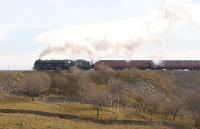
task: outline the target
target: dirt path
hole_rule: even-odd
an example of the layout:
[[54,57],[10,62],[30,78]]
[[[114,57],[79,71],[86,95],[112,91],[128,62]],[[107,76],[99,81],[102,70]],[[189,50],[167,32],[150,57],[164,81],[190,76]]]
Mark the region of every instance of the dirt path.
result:
[[0,109],[0,113],[13,113],[30,114],[43,116],[50,117],[58,117],[62,119],[63,119],[80,120],[93,122],[99,124],[123,124],[144,125],[162,125],[172,127],[175,129],[193,129],[191,128],[186,126],[173,123],[160,121],[152,121],[135,120],[119,120],[103,119],[98,119],[91,117],[82,117],[75,115],[63,114],[57,113],[53,113],[42,111],[25,110],[21,109]]

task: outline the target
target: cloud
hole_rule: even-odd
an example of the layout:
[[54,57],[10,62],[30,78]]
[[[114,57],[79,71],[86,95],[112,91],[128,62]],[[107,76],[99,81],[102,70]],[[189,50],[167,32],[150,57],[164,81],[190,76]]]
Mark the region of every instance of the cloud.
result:
[[16,28],[16,27],[6,25],[2,25],[1,27],[0,25],[0,41],[5,40],[7,36],[8,36],[10,32],[14,31]]
[[55,3],[55,0],[49,0],[50,3],[53,4]]
[[43,33],[36,37],[37,41],[48,45],[48,47],[40,53],[40,58],[47,57],[50,55],[63,55],[67,58],[78,58],[83,57],[91,59],[116,58],[132,57],[139,49],[144,47],[148,45],[156,46],[165,51],[162,45],[169,46],[174,44],[166,43],[162,35],[168,35],[174,38],[176,33],[177,28],[185,24],[199,25],[200,21],[198,12],[200,12],[199,5],[194,4],[189,0],[166,0],[163,5],[159,9],[155,10],[148,15],[144,17],[140,18],[133,18],[115,21],[95,24],[89,25],[84,25],[72,26],[61,28],[51,30]]
[[[174,60],[178,59],[183,60],[194,60],[199,59],[200,51],[198,50],[189,50],[185,51],[166,51],[162,53],[161,57],[164,57],[159,59],[166,59]],[[158,59],[160,58],[156,58]]]
[[[149,3],[155,3],[155,2],[157,3],[157,2],[159,2],[160,0],[151,0],[151,1],[145,1],[145,4],[144,1],[141,0],[118,0],[120,4],[123,4],[128,6],[134,6],[134,5],[138,5],[139,4],[142,3],[143,5],[146,4],[146,3],[149,4]],[[162,1],[162,0],[161,1]]]

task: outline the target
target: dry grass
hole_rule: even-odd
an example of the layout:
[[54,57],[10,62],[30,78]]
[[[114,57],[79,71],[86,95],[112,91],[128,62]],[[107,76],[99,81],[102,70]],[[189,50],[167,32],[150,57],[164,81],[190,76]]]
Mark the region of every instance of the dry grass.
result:
[[[1,103],[0,106],[3,109],[9,108],[12,109],[22,109],[43,111],[55,113],[61,113],[75,115],[81,116],[85,116],[96,117],[96,111],[94,110],[92,105],[75,103],[71,104],[50,104],[37,101],[33,102],[32,101],[28,101],[26,102],[21,102],[13,103],[15,102],[9,103]],[[168,115],[156,114],[153,115],[153,120],[166,121],[174,122],[186,125],[190,125],[190,126],[194,125],[194,121],[191,115],[192,114],[184,114],[184,116],[183,117],[177,116],[177,117],[176,121],[172,120],[172,116]],[[150,114],[147,113],[142,111],[138,111],[134,113],[133,112],[132,119],[135,120],[150,120]],[[110,110],[110,108],[103,108],[103,111],[100,112],[100,117],[103,118],[111,118],[112,114]],[[118,114],[118,119],[129,119],[126,113],[123,109],[120,109],[119,116]]]
[[89,122],[80,121],[74,120],[64,120],[57,118],[51,118],[38,116],[32,115],[11,114],[10,114],[0,114],[0,129],[173,129],[171,128],[170,128],[162,126],[148,126],[130,125],[104,125],[96,124]]

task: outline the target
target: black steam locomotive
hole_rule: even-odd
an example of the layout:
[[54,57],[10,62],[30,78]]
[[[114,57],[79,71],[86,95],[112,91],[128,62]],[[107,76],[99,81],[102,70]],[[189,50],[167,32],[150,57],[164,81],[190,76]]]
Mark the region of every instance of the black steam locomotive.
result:
[[34,68],[32,69],[39,70],[69,70],[70,68],[75,66],[83,70],[88,70],[92,68],[93,64],[91,62],[84,60],[74,60],[76,61],[72,60],[42,60],[38,59],[40,60],[36,60],[34,64]]
[[163,60],[158,63],[154,63],[154,61],[150,60],[129,60],[131,61],[123,60],[103,60],[97,61],[94,65],[92,62],[84,60],[36,60],[34,64],[34,69],[37,70],[68,70],[72,67],[78,67],[79,69],[86,70],[94,69],[96,70],[108,68],[111,68],[115,70],[132,69],[142,69],[161,70],[165,69],[172,70],[177,70],[181,69],[181,70],[185,69],[192,70],[200,70],[200,60]]

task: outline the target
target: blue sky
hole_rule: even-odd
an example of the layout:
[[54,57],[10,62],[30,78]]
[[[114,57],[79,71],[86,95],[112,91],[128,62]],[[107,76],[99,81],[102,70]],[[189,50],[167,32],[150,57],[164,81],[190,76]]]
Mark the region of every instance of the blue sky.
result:
[[[94,27],[96,32],[102,26],[109,28],[109,25],[117,28],[120,24],[131,23],[127,21],[137,21],[135,27],[141,21],[145,21],[145,23],[149,21],[149,15],[157,13],[159,9],[163,7],[166,2],[165,0],[83,0],[16,0],[0,0],[0,45],[1,43],[0,52],[0,69],[31,69],[35,60],[39,57],[40,53],[49,46],[52,46],[52,43],[60,42],[62,44],[53,44],[54,47],[58,46],[62,47],[64,41],[69,41],[71,43],[82,40],[72,39],[73,35],[80,34],[79,30],[88,26],[89,30]],[[134,51],[133,56],[127,57],[127,59],[145,59],[149,58],[166,59],[172,58],[173,59],[184,59],[183,56],[187,59],[200,59],[197,55],[200,48],[200,32],[198,14],[198,9],[200,2],[197,0],[177,0],[176,4],[180,5],[188,9],[191,13],[195,20],[195,23],[190,24],[190,22],[175,27],[176,30],[171,33],[171,29],[168,33],[162,26],[163,21],[158,22],[158,31],[154,32],[154,28],[150,31],[156,36],[159,35],[159,41],[162,40],[162,45],[156,44],[152,45],[147,44],[149,37],[145,39],[144,43]],[[52,53],[49,55],[45,56],[44,59],[59,58],[69,58],[68,56]],[[114,53],[111,52],[94,59],[112,58],[112,56],[117,59],[122,57],[118,56]],[[118,31],[125,30],[125,33],[120,32],[118,33],[112,32],[110,35],[117,37],[122,34],[128,34],[127,29],[123,29],[124,26],[127,27],[126,25],[122,25],[120,29],[115,29]],[[90,32],[85,31],[93,41],[99,41],[94,38],[96,33],[95,33],[90,37]],[[83,57],[80,53],[73,58],[84,58],[85,55],[88,60],[87,52]],[[163,55],[159,56],[161,51],[166,48],[166,51]],[[123,38],[119,38],[120,41],[127,41],[125,35]],[[109,41],[113,41],[113,37],[108,37]],[[113,47],[118,48],[116,45],[110,45],[111,49]],[[166,53],[173,50],[174,54]],[[195,6],[196,10],[189,10]],[[102,34],[105,30],[99,30]],[[85,46],[79,44],[77,47]],[[76,36],[79,39],[85,38]],[[146,30],[146,28],[141,28],[141,30]],[[188,53],[188,55],[183,55],[183,53]],[[192,4],[189,8],[188,3]],[[71,35],[67,35],[73,32],[75,32]],[[126,54],[120,54],[126,57]],[[91,58],[95,58],[93,54]],[[147,34],[151,36],[151,33]],[[170,41],[170,44],[166,43]],[[140,30],[139,27],[136,29]],[[108,49],[105,53],[109,51]]]

